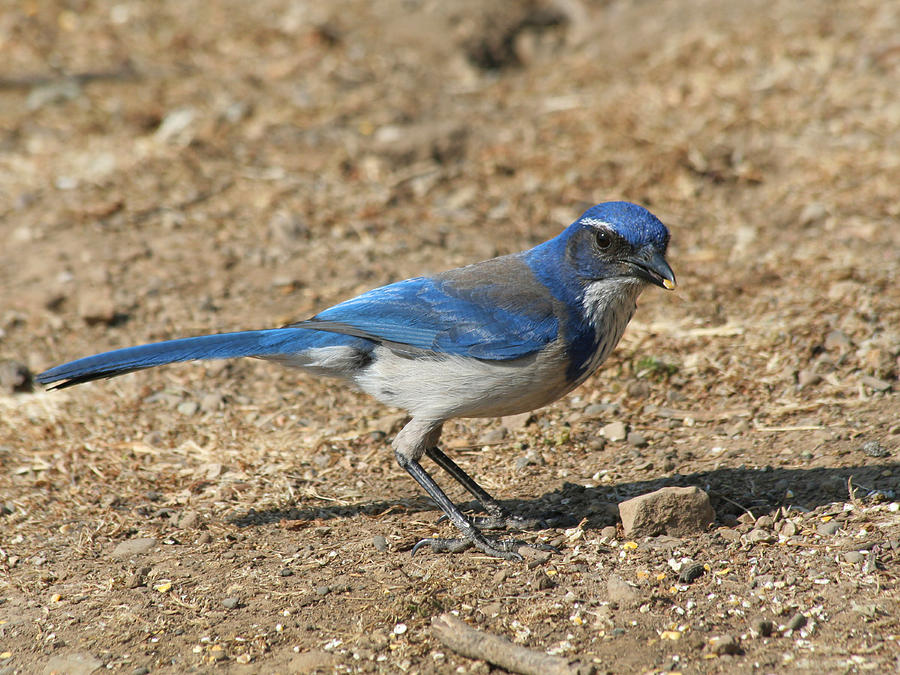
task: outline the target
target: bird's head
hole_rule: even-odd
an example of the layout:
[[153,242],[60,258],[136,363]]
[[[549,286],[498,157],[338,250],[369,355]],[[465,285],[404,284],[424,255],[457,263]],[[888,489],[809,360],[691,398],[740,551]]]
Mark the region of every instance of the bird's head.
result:
[[591,208],[569,227],[565,255],[577,274],[585,281],[619,278],[631,278],[656,285],[669,290],[675,289],[675,276],[665,258],[669,237],[669,233],[665,225],[645,208],[629,202],[607,202]]

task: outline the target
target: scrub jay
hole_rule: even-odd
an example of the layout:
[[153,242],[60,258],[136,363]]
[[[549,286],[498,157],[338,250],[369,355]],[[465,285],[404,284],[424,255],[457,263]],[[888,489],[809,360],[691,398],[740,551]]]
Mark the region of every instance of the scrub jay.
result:
[[[242,357],[262,358],[317,374],[346,380],[385,404],[407,410],[412,417],[392,442],[397,461],[422,487],[461,533],[459,539],[428,538],[417,543],[412,553],[426,545],[439,552],[456,552],[472,546],[491,556],[519,560],[519,541],[488,538],[478,529],[516,522],[505,508],[437,447],[443,423],[451,418],[504,416],[532,410],[553,402],[578,386],[602,364],[616,345],[635,310],[638,295],[648,283],[673,290],[676,277],[664,258],[670,235],[665,225],[647,210],[629,202],[610,202],[594,206],[557,236],[533,248],[428,277],[418,277],[377,288],[325,310],[311,318],[279,328],[190,337],[107,352],[57,366],[38,375],[39,382],[61,388],[175,362]],[[489,516],[471,519],[464,515],[419,463],[425,454],[476,498]]]

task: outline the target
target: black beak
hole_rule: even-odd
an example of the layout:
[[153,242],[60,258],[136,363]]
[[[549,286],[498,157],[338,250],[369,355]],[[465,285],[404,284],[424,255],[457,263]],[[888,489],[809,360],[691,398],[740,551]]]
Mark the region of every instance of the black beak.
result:
[[662,254],[655,250],[651,250],[629,259],[629,261],[635,268],[636,275],[645,280],[667,290],[672,290],[676,287],[676,282],[674,273]]

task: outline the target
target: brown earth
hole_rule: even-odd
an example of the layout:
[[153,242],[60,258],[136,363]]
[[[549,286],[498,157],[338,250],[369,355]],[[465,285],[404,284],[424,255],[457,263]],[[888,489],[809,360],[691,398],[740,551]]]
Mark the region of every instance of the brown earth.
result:
[[[896,672],[900,666],[900,464],[900,223],[900,4],[876,0],[799,3],[792,0],[514,3],[440,2],[99,2],[11,2],[0,15],[0,355],[36,371],[96,351],[176,336],[281,325],[377,285],[529,247],[555,234],[594,202],[624,198],[647,205],[670,226],[678,292],[647,291],[620,347],[602,370],[572,395],[526,419],[453,421],[444,432],[448,451],[487,487],[522,511],[562,511],[569,522],[519,537],[557,545],[559,553],[515,564],[478,555],[408,554],[419,537],[453,530],[394,462],[387,444],[403,417],[352,391],[256,361],[182,365],[57,392],[22,391],[6,378],[0,413],[0,672],[333,672],[487,673],[492,666],[449,651],[430,630],[431,617],[453,610],[471,626],[611,672]],[[629,540],[616,528],[616,503],[665,485],[701,487],[710,494],[718,522],[706,534]],[[619,420],[635,432],[627,441],[603,441],[602,427]],[[706,565],[694,581],[680,575],[694,564]]]

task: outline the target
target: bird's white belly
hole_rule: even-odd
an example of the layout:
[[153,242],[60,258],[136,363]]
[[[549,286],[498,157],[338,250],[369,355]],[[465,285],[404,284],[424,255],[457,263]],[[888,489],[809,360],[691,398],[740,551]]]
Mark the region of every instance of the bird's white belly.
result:
[[373,362],[353,379],[359,387],[383,403],[408,410],[415,417],[438,420],[460,417],[492,417],[514,414],[538,408],[559,398],[575,385],[566,378],[567,363],[561,349],[553,347],[540,353],[508,361],[489,361],[467,357],[435,354],[426,358],[411,358],[396,354],[386,347],[380,346],[375,349]]

